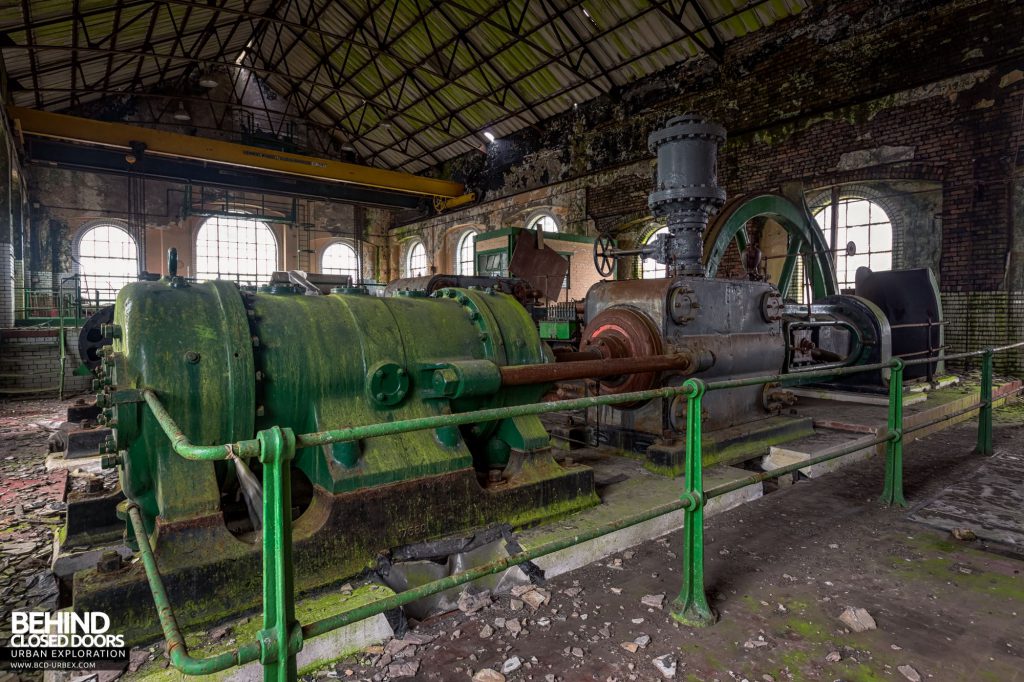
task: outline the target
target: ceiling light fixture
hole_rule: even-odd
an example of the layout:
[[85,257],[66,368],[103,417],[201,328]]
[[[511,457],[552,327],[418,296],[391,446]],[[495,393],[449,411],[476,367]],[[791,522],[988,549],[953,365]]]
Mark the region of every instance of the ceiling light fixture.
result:
[[191,117],[186,109],[183,101],[179,101],[178,107],[177,111],[173,114],[173,118],[178,121],[185,122],[191,121]]
[[202,88],[211,89],[218,87],[219,83],[212,73],[208,71],[200,72],[198,83]]
[[487,140],[489,143],[493,143],[495,141],[495,137],[492,133],[488,131],[484,131],[483,135]]

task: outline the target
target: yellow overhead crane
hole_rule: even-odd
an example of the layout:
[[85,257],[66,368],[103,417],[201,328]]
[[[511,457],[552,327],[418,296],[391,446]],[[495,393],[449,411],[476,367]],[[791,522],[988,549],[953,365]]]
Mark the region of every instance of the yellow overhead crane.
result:
[[403,194],[431,197],[439,211],[471,203],[475,198],[474,194],[465,192],[465,187],[460,183],[327,159],[119,123],[106,122],[32,109],[10,106],[6,109],[20,134],[122,149],[129,154],[141,144],[145,146],[145,154],[234,166],[253,170],[354,185]]

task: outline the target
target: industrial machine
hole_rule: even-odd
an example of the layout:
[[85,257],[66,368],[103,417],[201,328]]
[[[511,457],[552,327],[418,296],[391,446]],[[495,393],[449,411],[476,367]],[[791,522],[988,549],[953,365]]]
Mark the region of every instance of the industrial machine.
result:
[[[290,427],[297,433],[535,402],[548,390],[548,376],[530,376],[530,368],[545,368],[552,359],[527,311],[511,296],[491,289],[438,289],[428,296],[377,297],[353,292],[320,295],[287,282],[274,282],[254,293],[222,281],[191,283],[176,275],[173,258],[162,281],[129,283],[119,294],[114,322],[103,331],[114,343],[103,350],[98,404],[105,409],[101,418],[113,431],[107,464],[120,466],[120,484],[127,501],[138,505],[153,540],[167,587],[187,622],[207,621],[258,603],[260,566],[259,519],[250,514],[240,484],[248,470],[259,480],[260,462],[196,462],[178,456],[140,394],[143,389],[153,391],[193,443],[236,442],[273,425]],[[298,590],[307,590],[360,573],[387,549],[498,522],[520,526],[596,504],[592,471],[584,466],[561,467],[550,456],[548,435],[535,416],[520,417],[298,450],[292,475],[295,524],[295,571]],[[107,571],[85,570],[74,575],[75,609],[107,611],[131,632],[156,634],[156,619],[140,565]],[[207,598],[194,599],[198,584]]]
[[[809,223],[810,229],[790,231],[791,254],[806,258],[820,295],[811,305],[788,304],[780,289],[756,276],[745,280],[705,277],[718,266],[705,260],[704,236],[709,220],[725,203],[725,191],[717,185],[716,152],[725,139],[725,129],[692,113],[669,120],[667,127],[650,134],[649,145],[658,158],[655,188],[648,201],[654,215],[666,218],[668,232],[638,249],[615,249],[610,235],[602,235],[594,244],[594,264],[603,276],[612,274],[616,258],[648,257],[666,266],[667,276],[661,279],[604,281],[591,288],[585,301],[585,323],[579,354],[596,359],[620,359],[684,353],[698,359],[697,375],[706,380],[736,379],[774,373],[791,374],[797,382],[800,373],[832,367],[883,362],[893,358],[891,323],[878,303],[887,289],[913,280],[915,299],[902,298],[888,310],[917,310],[901,345],[902,356],[937,355],[941,330],[937,289],[922,285],[921,271],[884,273],[884,286],[874,286],[871,296],[838,295],[832,263],[822,239],[807,211],[791,205],[779,208],[781,197],[756,197],[757,207],[788,214],[783,224]],[[732,443],[752,436],[762,445],[809,433],[809,419],[770,418],[793,405],[794,396],[778,385],[740,387],[706,395],[704,423],[711,442],[704,448],[705,464],[728,461]],[[646,455],[651,469],[670,475],[682,474],[684,460],[685,400],[677,399],[591,408],[587,420],[597,431],[599,442]],[[680,385],[685,377],[674,372],[650,372],[607,378],[592,383],[592,390],[601,394],[630,392],[662,385]],[[742,220],[713,229],[713,252],[719,259],[730,239],[741,234],[742,224],[756,214],[745,205],[732,205],[727,218]],[[858,384],[885,386],[888,371],[853,379]],[[715,431],[725,435],[715,442]]]
[[[580,322],[576,303],[557,306],[539,321],[527,310],[538,294],[521,280],[438,276],[398,284],[384,298],[301,273],[282,273],[256,292],[222,281],[195,283],[178,276],[173,249],[165,278],[128,284],[118,295],[113,322],[102,327],[110,345],[97,344],[100,421],[111,429],[104,464],[119,467],[120,489],[69,507],[64,544],[85,543],[137,513],[154,547],[164,586],[182,624],[210,622],[260,603],[260,461],[226,445],[227,460],[185,459],[174,444],[237,444],[279,426],[301,434],[375,425],[540,402],[556,382],[584,379],[596,394],[620,393],[682,383],[688,376],[722,379],[885,361],[893,355],[891,325],[882,308],[863,297],[834,295],[835,277],[826,271],[833,290],[807,306],[790,304],[770,282],[705,278],[702,233],[726,195],[716,182],[716,152],[725,135],[721,127],[686,114],[650,136],[659,169],[650,207],[668,220],[669,234],[640,250],[618,251],[605,236],[595,244],[595,264],[607,274],[618,257],[644,255],[667,265],[666,279],[598,282],[582,304],[582,326],[550,330],[562,346],[555,351],[538,335],[538,322]],[[304,592],[359,574],[393,548],[500,524],[521,527],[597,504],[593,470],[577,464],[559,464],[551,456],[548,433],[536,416],[489,412],[488,420],[311,445],[299,445],[289,469],[295,589]],[[684,465],[685,400],[657,398],[613,407],[592,407],[590,417],[610,444],[643,453],[654,470],[676,476]],[[137,642],[159,633],[142,564],[123,565],[116,554],[73,576],[75,610],[105,612]],[[750,386],[706,395],[704,422],[711,431],[774,415],[792,403],[783,386]],[[940,312],[930,308],[921,316],[908,315],[901,352],[934,352]],[[907,302],[891,296],[888,308],[903,310]],[[790,420],[775,430],[793,438]],[[710,461],[722,461],[721,453],[709,447]]]

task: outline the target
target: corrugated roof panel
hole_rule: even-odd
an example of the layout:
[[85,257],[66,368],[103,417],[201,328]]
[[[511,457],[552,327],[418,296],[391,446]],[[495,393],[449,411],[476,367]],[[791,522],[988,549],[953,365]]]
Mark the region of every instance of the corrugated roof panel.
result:
[[[387,0],[372,7],[332,0],[294,0],[279,8],[281,24],[270,24],[253,47],[267,84],[282,96],[293,96],[290,107],[325,125],[355,132],[359,153],[377,154],[381,162],[410,170],[475,149],[483,129],[502,137],[599,95],[611,87],[627,84],[804,10],[810,0],[695,0],[684,4],[682,17],[645,0],[539,2],[535,0],[455,0],[432,4]],[[105,83],[108,63],[119,69],[110,80],[110,90],[130,82],[137,70],[143,87],[156,85],[164,68],[171,79],[195,61],[217,60],[225,40],[223,61],[233,61],[252,39],[251,28],[269,8],[272,0],[226,0],[223,8],[192,0],[136,5],[124,0],[82,0],[78,2],[92,46],[81,36],[74,78],[70,3],[65,0],[27,0],[33,31],[30,39],[19,7],[1,15],[0,26],[17,45],[56,45],[54,50],[1,49],[10,78],[25,88],[34,88],[34,71],[44,104],[67,107],[70,88],[77,87],[79,100],[97,95],[88,88]],[[14,91],[15,103],[35,105],[34,91]],[[704,26],[696,6],[698,2],[711,26]],[[188,59],[152,58],[176,53]],[[120,19],[115,27],[115,10],[121,5]],[[218,35],[205,35],[211,24]],[[126,54],[104,52],[111,47]]]

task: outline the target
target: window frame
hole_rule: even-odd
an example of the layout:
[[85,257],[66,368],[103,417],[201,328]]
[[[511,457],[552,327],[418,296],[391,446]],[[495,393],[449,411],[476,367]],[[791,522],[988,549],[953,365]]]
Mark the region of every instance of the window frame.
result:
[[[479,235],[479,231],[473,228],[468,228],[459,233],[456,243],[454,263],[455,267],[455,274],[461,276],[475,276],[476,272],[476,258],[475,239]],[[469,239],[473,239],[472,250],[469,259],[463,258],[463,249],[466,243]],[[469,272],[463,272],[463,266],[468,263],[469,267]]]
[[[667,277],[667,266],[657,262],[650,258],[641,257],[637,263],[637,267],[639,279],[661,279]],[[667,226],[659,226],[649,230],[641,242],[641,246],[647,246],[658,234],[665,234],[669,231]],[[655,273],[659,271],[662,274],[656,274],[648,275],[646,270],[648,266],[645,264],[649,261],[652,263],[651,268]]]
[[[101,305],[112,303],[123,286],[137,280],[143,269],[143,256],[138,238],[133,236],[124,222],[114,219],[101,219],[89,221],[80,227],[73,243],[73,271],[79,278],[79,288],[82,297],[89,305],[99,301]],[[109,228],[120,232],[127,238],[134,250],[134,258],[107,256],[83,256],[81,247],[91,233],[102,228]],[[83,260],[87,258],[122,261],[134,260],[135,266],[135,275],[91,275],[83,270]],[[115,280],[125,280],[117,289],[92,287],[87,286],[89,277],[101,277],[104,281]],[[95,290],[101,292],[111,290],[113,294],[110,299],[93,297],[86,293]]]
[[[845,250],[845,244],[849,242],[849,232],[851,228],[867,228],[867,251],[862,251],[858,242],[858,252],[851,258],[867,257],[867,266],[874,272],[891,271],[895,266],[895,250],[896,237],[893,219],[883,205],[866,196],[854,194],[840,196],[837,201],[840,217],[837,233],[838,246],[832,243],[832,227],[830,223],[832,207],[831,200],[820,206],[811,216],[822,233],[825,241],[832,253],[839,291],[855,289],[856,265],[851,272]],[[856,203],[867,203],[867,222],[849,225],[849,205]],[[887,248],[877,249],[873,248],[875,226],[888,225],[889,238]],[[872,256],[888,255],[888,266],[880,270],[871,267]],[[884,219],[878,220],[875,216],[876,210]]]
[[553,213],[545,210],[536,212],[530,216],[526,223],[526,229],[536,231],[538,223],[544,220],[550,220],[553,229],[539,228],[546,234],[558,234],[561,230],[561,226],[558,220]]
[[[422,239],[417,238],[408,243],[404,260],[405,278],[421,277],[429,275],[429,263],[425,244]],[[417,248],[422,249],[423,255],[422,274],[414,274],[414,270],[412,262]]]
[[[256,218],[243,214],[223,216],[219,214],[208,217],[199,224],[193,241],[194,255],[193,259],[195,276],[197,280],[210,279],[232,281],[241,286],[259,286],[268,283],[260,280],[261,275],[257,266],[253,272],[232,272],[222,271],[222,257],[219,252],[219,247],[215,258],[216,266],[216,273],[208,277],[212,273],[200,269],[200,258],[211,258],[200,254],[200,239],[204,230],[210,225],[211,221],[224,221],[251,222],[257,229],[261,225],[270,236],[273,243],[273,266],[270,273],[265,274],[268,282],[273,273],[281,268],[281,247],[277,235],[272,227],[267,223]],[[229,243],[218,238],[214,241],[218,244]],[[256,260],[259,260],[258,243]],[[240,262],[241,258],[231,257]]]
[[[336,239],[327,243],[321,250],[319,260],[319,272],[322,274],[339,274],[343,275],[352,273],[352,284],[358,284],[361,280],[361,263],[360,254],[356,244],[350,240],[344,239]],[[329,251],[335,247],[341,247],[346,248],[351,252],[353,260],[353,266],[351,269],[333,268],[337,271],[328,272],[327,268],[325,265],[325,259]]]

